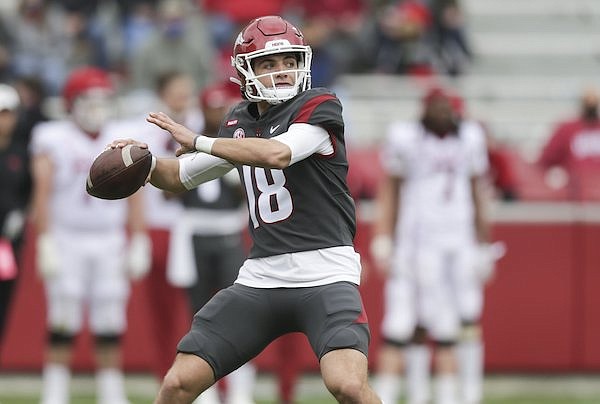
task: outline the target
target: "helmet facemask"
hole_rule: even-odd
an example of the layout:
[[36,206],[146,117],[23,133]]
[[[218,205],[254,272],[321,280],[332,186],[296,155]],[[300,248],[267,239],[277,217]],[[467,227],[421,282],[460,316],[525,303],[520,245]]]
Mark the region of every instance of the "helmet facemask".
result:
[[99,132],[102,128],[114,115],[114,103],[112,97],[112,92],[101,88],[96,88],[85,92],[78,96],[74,101],[71,113],[73,119],[81,129],[88,133],[94,134]]
[[[301,92],[311,88],[311,73],[312,51],[309,46],[301,45],[292,45],[285,39],[275,39],[275,40],[267,42],[264,49],[260,49],[249,53],[239,54],[232,58],[232,65],[237,69],[238,73],[243,80],[241,84],[243,93],[248,100],[253,102],[266,101],[271,104],[277,104],[289,100]],[[298,65],[297,69],[284,70],[258,75],[254,72],[253,63],[256,59],[264,56],[288,53],[296,55]],[[279,74],[291,74],[295,79],[293,87],[279,88],[275,86],[275,76]],[[271,86],[266,86],[260,82],[260,78],[266,77],[270,75]]]

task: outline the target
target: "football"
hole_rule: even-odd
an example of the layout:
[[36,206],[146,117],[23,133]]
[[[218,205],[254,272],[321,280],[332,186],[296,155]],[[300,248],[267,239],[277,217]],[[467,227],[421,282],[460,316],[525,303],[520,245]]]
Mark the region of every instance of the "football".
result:
[[90,169],[86,184],[86,189],[89,194],[98,198],[112,200],[125,198],[133,194],[144,184],[147,177],[150,172],[152,163],[152,155],[149,150],[133,145],[127,145],[122,148],[110,148],[105,150],[99,155],[95,159]]

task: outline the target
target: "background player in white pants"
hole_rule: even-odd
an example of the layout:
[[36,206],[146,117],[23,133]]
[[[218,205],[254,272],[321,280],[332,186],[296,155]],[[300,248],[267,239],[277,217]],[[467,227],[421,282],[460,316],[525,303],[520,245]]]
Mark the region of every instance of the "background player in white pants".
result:
[[[95,338],[96,348],[98,404],[128,404],[124,388],[120,359],[120,339],[126,328],[126,307],[130,288],[129,276],[137,280],[149,270],[151,245],[144,230],[144,218],[137,194],[127,200],[105,201],[87,195],[85,185],[91,162],[117,134],[109,122],[113,89],[109,76],[104,71],[94,68],[83,67],[72,72],[65,85],[64,95],[70,115],[68,119],[42,123],[34,128],[31,147],[33,162],[34,190],[33,217],[37,233],[37,268],[44,280],[47,298],[49,341],[43,375],[43,388],[41,402],[45,404],[65,404],[69,402],[70,359],[74,338],[82,329],[85,310],[89,312],[89,325]],[[129,244],[126,230],[128,226],[131,233]]]
[[[377,222],[371,251],[381,268],[390,272],[386,287],[385,313],[382,326],[383,344],[379,358],[376,387],[384,402],[395,402],[399,393],[399,376],[404,370],[404,349],[410,342],[418,325],[422,325],[437,344],[435,403],[475,403],[481,401],[481,390],[474,378],[462,387],[463,396],[459,399],[455,345],[460,339],[463,320],[472,322],[480,316],[482,304],[482,290],[476,267],[479,250],[489,242],[489,225],[483,210],[485,188],[483,184],[488,165],[484,134],[479,124],[461,120],[453,109],[450,95],[437,87],[426,94],[422,119],[416,122],[392,124],[382,155],[382,163],[387,174],[378,197],[380,215]],[[408,403],[425,403],[429,398],[427,375],[429,368],[429,356],[425,346],[420,346],[408,353],[417,362],[408,364]],[[472,340],[469,365],[481,368],[481,345]]]

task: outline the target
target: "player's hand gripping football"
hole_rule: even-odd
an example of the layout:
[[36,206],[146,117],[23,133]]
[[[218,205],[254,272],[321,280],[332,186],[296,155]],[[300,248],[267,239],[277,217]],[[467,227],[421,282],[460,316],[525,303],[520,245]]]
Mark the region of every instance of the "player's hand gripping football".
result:
[[[124,139],[116,139],[106,146],[107,150],[109,148],[115,149],[116,148],[122,148],[128,145],[132,145],[137,146],[143,149],[148,149],[148,144],[129,138]],[[152,161],[150,169],[144,182],[144,185],[148,183],[150,180],[153,172],[156,167],[157,161],[156,157],[152,154]]]
[[153,112],[148,115],[146,120],[151,123],[152,123],[169,132],[175,141],[181,145],[175,152],[176,156],[179,156],[183,154],[196,151],[194,141],[197,135],[189,129],[182,125],[176,122],[163,112]]

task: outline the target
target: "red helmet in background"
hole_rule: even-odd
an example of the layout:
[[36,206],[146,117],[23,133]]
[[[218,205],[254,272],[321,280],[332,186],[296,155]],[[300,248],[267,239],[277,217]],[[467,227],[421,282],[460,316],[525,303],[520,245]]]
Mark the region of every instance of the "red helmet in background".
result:
[[[232,65],[236,68],[240,82],[242,94],[249,100],[254,102],[266,101],[272,104],[276,104],[290,99],[302,91],[309,89],[311,85],[310,71],[312,58],[312,49],[305,44],[304,37],[300,30],[280,16],[266,16],[255,19],[242,30],[235,41],[232,60]],[[297,55],[298,65],[297,69],[286,71],[296,76],[295,86],[288,88],[275,88],[272,73],[267,74],[273,81],[273,86],[268,87],[259,82],[259,78],[253,71],[253,59],[269,55],[291,53]]]
[[111,79],[108,73],[101,69],[93,67],[84,67],[73,70],[70,74],[63,89],[63,95],[67,109],[71,114],[74,121],[86,132],[92,134],[98,133],[101,128],[113,115],[113,104],[114,87]]
[[69,110],[72,108],[74,100],[80,95],[93,89],[101,89],[111,93],[114,93],[114,87],[111,79],[108,73],[101,69],[93,67],[82,67],[72,71],[68,77],[63,89],[63,96]]
[[239,87],[235,84],[231,82],[220,82],[204,88],[200,93],[199,98],[199,105],[203,108],[217,108],[228,107],[237,102],[241,101]]
[[439,136],[443,136],[457,132],[459,123],[461,117],[455,103],[454,94],[449,90],[440,86],[434,86],[425,93],[422,99],[423,108],[422,115],[422,122],[427,130]]

